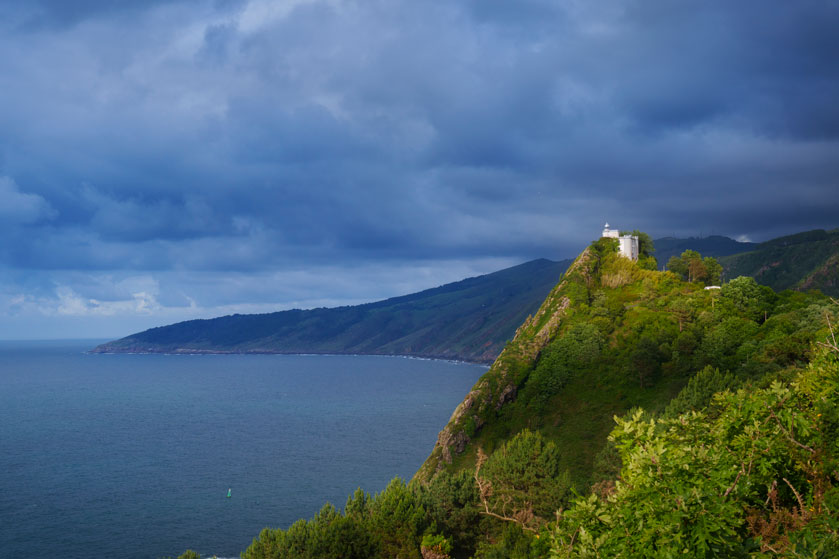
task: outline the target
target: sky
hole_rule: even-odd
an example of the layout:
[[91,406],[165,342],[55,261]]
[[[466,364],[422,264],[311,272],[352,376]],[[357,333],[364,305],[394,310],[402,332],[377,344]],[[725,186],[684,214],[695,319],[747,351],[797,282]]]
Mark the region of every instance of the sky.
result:
[[230,314],[353,304],[409,293],[538,258],[574,258],[608,223],[620,229],[640,229],[654,237],[723,235],[754,242],[804,230],[839,227],[839,10],[838,1],[724,0],[685,1],[491,0],[0,0],[0,339],[113,338],[176,321]]

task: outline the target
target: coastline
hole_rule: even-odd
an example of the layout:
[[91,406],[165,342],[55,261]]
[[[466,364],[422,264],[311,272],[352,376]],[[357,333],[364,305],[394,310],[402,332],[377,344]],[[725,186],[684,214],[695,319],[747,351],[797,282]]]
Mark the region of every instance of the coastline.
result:
[[84,353],[90,354],[109,355],[182,355],[186,356],[195,355],[278,355],[301,356],[357,356],[394,357],[410,359],[436,361],[483,366],[489,368],[494,361],[478,361],[437,355],[419,354],[373,353],[338,352],[301,352],[266,350],[268,349],[239,351],[233,350],[222,350],[187,348],[179,348],[172,350],[133,350],[120,351],[108,350],[97,351],[98,347]]

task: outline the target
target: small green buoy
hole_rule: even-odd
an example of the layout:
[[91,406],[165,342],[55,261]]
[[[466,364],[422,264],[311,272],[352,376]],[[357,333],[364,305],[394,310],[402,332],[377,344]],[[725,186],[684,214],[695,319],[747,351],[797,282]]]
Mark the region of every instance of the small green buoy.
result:
[[227,498],[231,498],[232,495],[231,494],[232,489],[230,487],[228,490]]

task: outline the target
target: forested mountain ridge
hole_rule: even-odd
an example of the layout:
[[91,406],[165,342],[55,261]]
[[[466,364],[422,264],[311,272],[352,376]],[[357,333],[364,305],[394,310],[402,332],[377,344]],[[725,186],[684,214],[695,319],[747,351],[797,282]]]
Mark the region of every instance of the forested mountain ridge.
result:
[[755,246],[753,250],[719,258],[726,272],[726,277],[736,277],[742,275],[752,276],[760,283],[771,287],[776,290],[791,289],[801,290],[816,289],[833,296],[839,296],[839,228],[830,231],[816,230],[800,233],[771,240]]
[[287,529],[265,529],[243,555],[243,559],[388,558],[524,559],[618,557],[750,557],[834,557],[839,544],[839,353],[830,325],[839,322],[839,305],[819,293],[775,292],[744,276],[711,291],[670,273],[647,270],[617,254],[614,240],[602,239],[584,251],[458,407],[431,454],[410,485],[396,479],[377,496],[357,491],[340,511],[328,504],[310,521],[301,520]]
[[265,314],[235,315],[206,320],[193,320],[147,330],[97,347],[93,352],[180,353],[222,352],[237,353],[316,353],[405,355],[491,363],[527,315],[535,311],[570,262],[539,259],[503,270],[412,294],[363,305],[305,310],[292,310]]
[[758,243],[736,241],[728,237],[716,235],[706,237],[697,237],[683,238],[667,237],[654,240],[656,258],[660,266],[666,264],[672,256],[678,256],[687,249],[699,252],[705,256],[709,256],[717,258],[724,256],[750,251],[757,247]]

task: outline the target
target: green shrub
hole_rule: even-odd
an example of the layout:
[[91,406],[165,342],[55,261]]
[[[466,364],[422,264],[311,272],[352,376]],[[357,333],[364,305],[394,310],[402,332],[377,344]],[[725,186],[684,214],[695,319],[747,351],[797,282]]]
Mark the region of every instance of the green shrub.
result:
[[668,405],[664,413],[664,417],[676,417],[692,410],[701,411],[709,404],[714,394],[733,388],[739,383],[731,373],[723,373],[709,365],[702,369],[691,378],[688,383]]
[[514,521],[529,530],[543,526],[564,503],[570,490],[570,480],[560,467],[558,449],[554,443],[545,441],[539,433],[524,430],[494,452],[478,470],[476,474],[482,499],[493,514]]
[[452,547],[450,541],[440,534],[427,534],[422,538],[421,547],[426,548],[430,548],[442,553],[447,554],[451,552]]
[[693,410],[672,419],[644,420],[639,412],[626,419],[619,419],[610,439],[614,441],[624,464],[616,492],[605,500],[595,495],[579,498],[561,518],[554,533],[551,558],[613,557],[672,557],[697,558],[718,557],[769,557],[768,551],[788,557],[828,557],[839,537],[839,499],[836,494],[839,442],[830,424],[839,418],[839,354],[822,350],[816,360],[787,387],[777,382],[762,390],[729,392],[715,396],[719,412],[712,417]]

